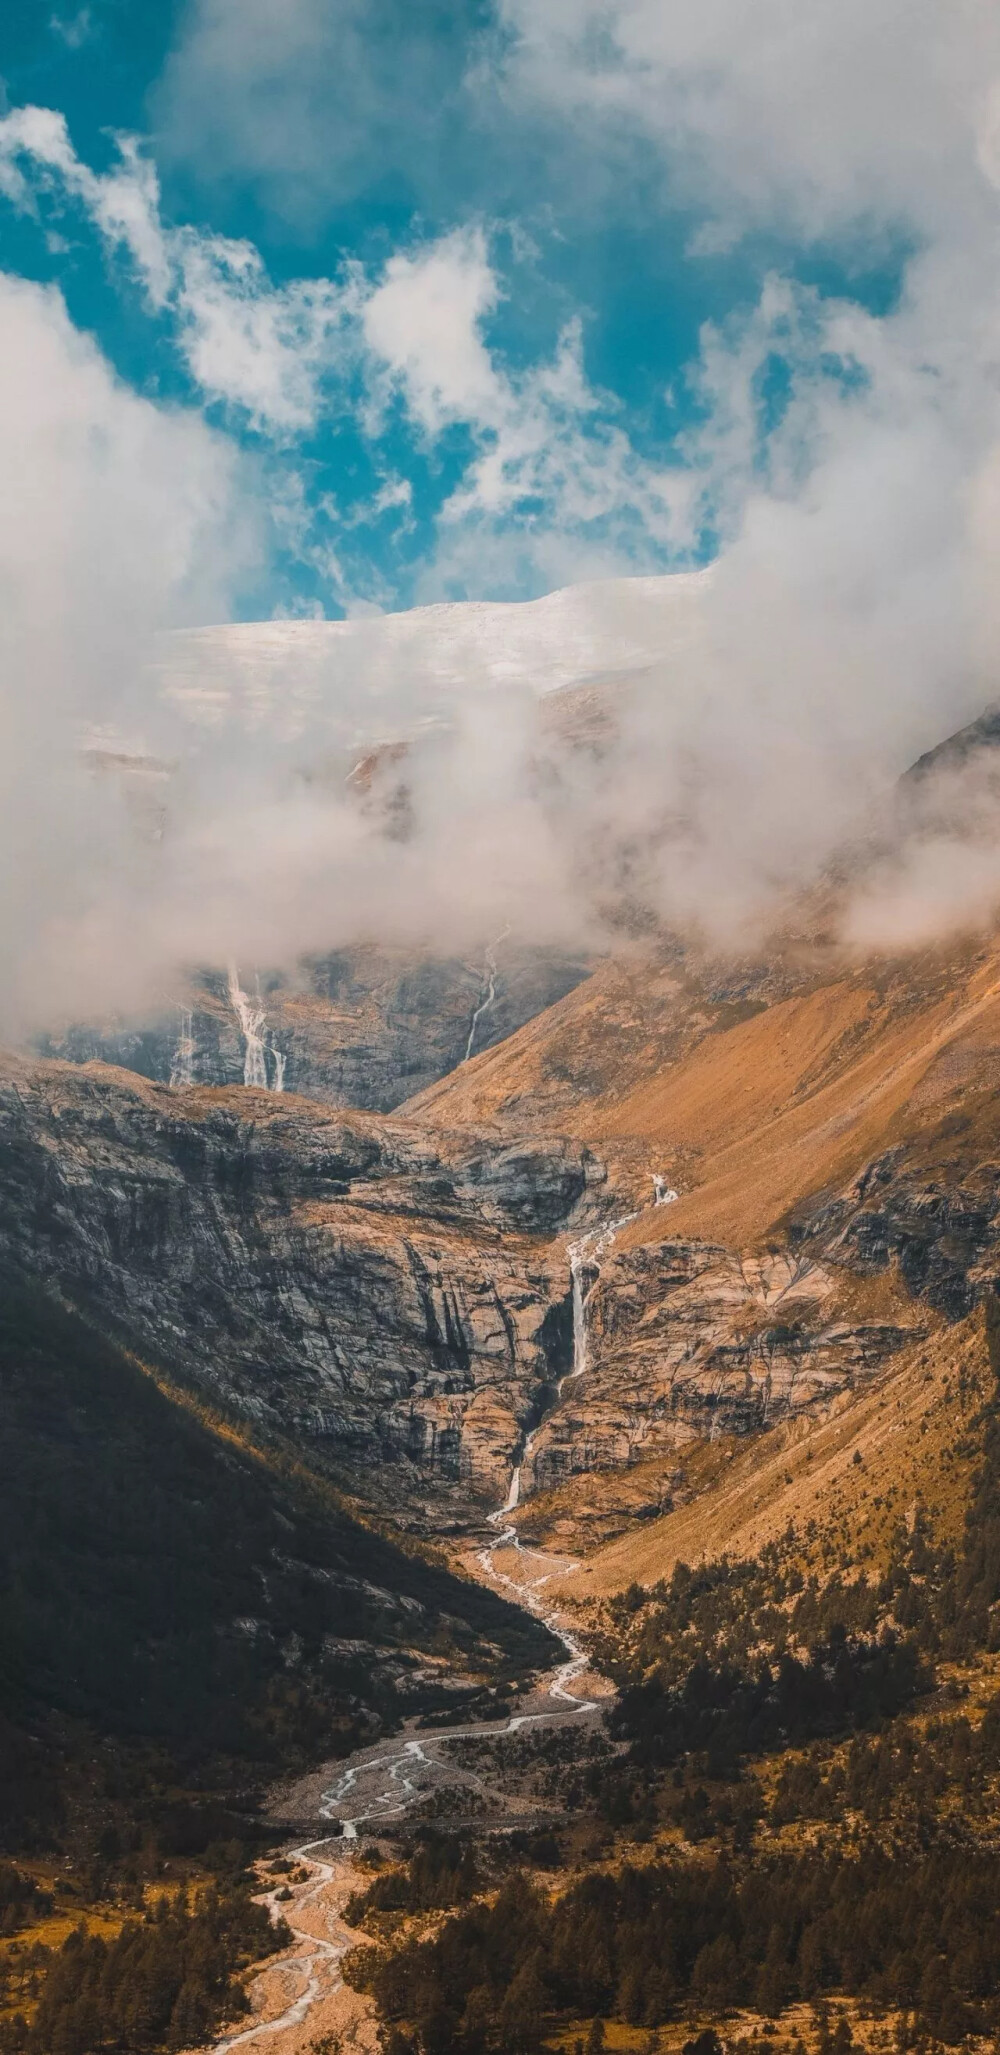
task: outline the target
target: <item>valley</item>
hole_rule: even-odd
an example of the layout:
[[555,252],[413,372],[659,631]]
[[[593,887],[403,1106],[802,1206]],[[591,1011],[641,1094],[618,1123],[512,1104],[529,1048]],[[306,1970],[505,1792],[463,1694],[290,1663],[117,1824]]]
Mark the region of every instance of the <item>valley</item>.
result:
[[997,381],[1000,21],[997,7],[732,0],[163,0],[16,1],[0,18],[0,1209],[0,2055],[1000,2055],[1000,413]]
[[[628,2055],[681,2051],[694,2030],[807,2055],[841,2053],[987,2043],[993,2002],[963,1940],[934,1990],[884,1951],[866,1965],[787,1926],[781,1892],[823,1893],[818,1865],[859,1861],[874,1897],[924,1885],[906,1791],[877,1803],[857,1766],[882,1745],[927,1764],[920,1841],[954,1911],[959,1845],[975,1891],[1000,1805],[994,1751],[993,1391],[1000,1250],[1000,955],[994,938],[890,957],[850,958],[812,927],[737,961],[661,935],[519,985],[513,938],[484,946],[481,976],[446,986],[437,965],[356,956],[294,992],[231,974],[182,1011],[179,1044],[85,1041],[0,1060],[0,1256],[16,1313],[5,1375],[48,1424],[106,1349],[124,1410],[156,1404],[165,1447],[178,1426],[265,1504],[254,1552],[212,1486],[198,1520],[225,1574],[201,1593],[194,1639],[173,1624],[103,1694],[86,1656],[89,1596],[65,1676],[51,1656],[64,1542],[35,1545],[49,1582],[31,1591],[17,1682],[3,1708],[17,1765],[42,1746],[58,1808],[5,1827],[9,1853],[64,1908],[78,1889],[94,1960],[84,1989],[69,1957],[19,1924],[6,1956],[2,2055],[50,2055],[15,2023],[44,1964],[53,2006],[94,2005],[163,1902],[194,1949],[217,1890],[226,1890],[229,1981],[171,1987],[138,2047],[409,2055],[531,2055],[603,2032]],[[153,1491],[137,1481],[115,1513],[145,1561],[147,1504],[178,1563],[188,1457]],[[81,1449],[101,1480],[111,1459],[75,1425],[72,1505],[87,1502]],[[667,1948],[663,1906],[684,1902],[691,1928]],[[146,1477],[145,1427],[116,1459]],[[250,1962],[249,1922],[264,1914],[271,1952]],[[773,1948],[748,1911],[755,1892],[771,1905]],[[860,1793],[850,1825],[831,1824],[852,1777]],[[169,1675],[173,1726],[149,1727]],[[212,1728],[220,1691],[245,1717]],[[591,1932],[589,1968],[564,1925]],[[723,1912],[697,1910],[707,1875]],[[196,1707],[204,1740],[180,1745]],[[193,1050],[218,1051],[199,1082]]]
[[0,1139],[6,1170],[0,1213],[2,1253],[89,1310],[128,1346],[269,1431],[300,1439],[347,1484],[381,1487],[425,1529],[460,1515],[456,1486],[480,1509],[500,1501],[516,1468],[519,1500],[729,1433],[750,1434],[859,1390],[924,1332],[932,1315],[962,1318],[991,1282],[999,1202],[993,1084],[1000,1041],[1000,958],[965,947],[900,965],[801,967],[788,952],[756,968],[755,1000],[732,997],[749,979],[696,959],[665,968],[662,953],[606,965],[520,1029],[386,1116],[321,1105],[289,1090],[162,1086],[110,1065],[9,1059],[0,1078]]
[[[508,1942],[519,1932],[510,1885],[518,1884],[542,1934],[561,1906],[600,1886],[612,1918],[617,1890],[658,1889],[664,1860],[673,1891],[686,1864],[698,1874],[713,1861],[759,1869],[762,1889],[776,1865],[797,1860],[802,1889],[805,1841],[789,1825],[818,1800],[786,1795],[870,1750],[929,1748],[952,1734],[990,1735],[986,1786],[960,1833],[970,1871],[995,1825],[997,1657],[955,1647],[933,1694],[928,1676],[901,1683],[902,1703],[888,1701],[873,1724],[871,1710],[820,1711],[821,1742],[802,1748],[816,1714],[804,1709],[804,1734],[781,1735],[728,1768],[695,1749],[681,1784],[658,1768],[629,1705],[637,1689],[626,1651],[677,1588],[674,1565],[700,1556],[685,1543],[698,1535],[705,1563],[703,1597],[726,1569],[766,1599],[773,1584],[820,1597],[832,1578],[831,1615],[852,1604],[852,1547],[864,1605],[886,1572],[899,1577],[900,1508],[920,1539],[920,1582],[929,1576],[935,1539],[958,1550],[983,1451],[982,1406],[993,1377],[980,1321],[973,1318],[945,1345],[924,1350],[875,1383],[860,1408],[848,1401],[831,1420],[790,1426],[779,1448],[749,1465],[735,1447],[713,1449],[731,1472],[722,1490],[707,1477],[672,1547],[651,1531],[645,1553],[606,1544],[580,1562],[514,1534],[507,1512],[495,1514],[479,1567],[524,1597],[558,1631],[579,1617],[598,1652],[598,1671],[586,1677],[571,1633],[568,1662],[505,1721],[434,1731],[424,1722],[409,1726],[392,1746],[364,1749],[330,1773],[312,1774],[280,1795],[285,1834],[333,1833],[334,1839],[296,1839],[277,1871],[290,1867],[290,1903],[265,1865],[271,1903],[290,1917],[296,1943],[253,1987],[257,2020],[216,2044],[308,2048],[374,2049],[373,1987],[380,2012],[394,2004],[390,1968],[436,1948],[437,1935],[503,1911]],[[792,1969],[762,1969],[758,1998],[729,1966],[696,1979],[693,2014],[751,2039],[783,2033],[822,2047],[824,2005],[804,2002]],[[673,2051],[692,2033],[691,2010],[656,1995],[632,1998],[624,1939],[613,2046],[641,2050],[660,2009],[659,2046]],[[834,2012],[857,2050],[880,2050],[889,2027],[906,2038],[907,2007],[843,2003]],[[499,1994],[490,2002],[501,2033],[541,2038]],[[715,1605],[698,1632],[740,1633],[740,1608],[727,1618]],[[951,1999],[952,2012],[934,2014],[946,2047],[968,2015]],[[844,1845],[844,1832],[819,1826],[824,1861]],[[789,1470],[771,1482],[767,1471],[790,1461],[809,1475],[809,1498]],[[875,1739],[838,1746],[838,1727],[872,1729]],[[607,1741],[612,1676],[626,1695]],[[545,1982],[534,2002],[551,2015],[553,1974],[546,1955]],[[886,1519],[866,1536],[865,1504],[883,1505]],[[717,1725],[726,1698],[699,1709],[695,1719]],[[588,1968],[595,1993],[607,1988],[604,1957]],[[862,1631],[856,1644],[862,1666],[876,1659]],[[904,1814],[893,1813],[890,1837],[909,1834]],[[544,1528],[547,1515],[540,1497],[532,1524]],[[583,1599],[580,1572],[597,1574]]]

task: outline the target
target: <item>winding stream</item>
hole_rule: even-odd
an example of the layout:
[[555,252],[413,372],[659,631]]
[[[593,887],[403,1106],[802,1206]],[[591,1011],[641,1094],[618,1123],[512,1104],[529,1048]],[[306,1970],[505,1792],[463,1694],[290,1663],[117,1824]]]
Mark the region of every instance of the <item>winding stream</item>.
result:
[[[265,1901],[273,1921],[286,1917],[296,1943],[306,1945],[310,1952],[289,1958],[278,1964],[265,1966],[264,1974],[301,1974],[304,1983],[301,1990],[277,2018],[257,2022],[214,2043],[213,2055],[224,2055],[224,2051],[301,2026],[321,1997],[329,1996],[340,1984],[339,1965],[342,1956],[354,1945],[355,1937],[336,1915],[324,1907],[326,1925],[341,1928],[336,1940],[316,1935],[289,1919],[286,1902],[277,1900],[277,1888],[268,1893]],[[297,1898],[294,1909],[298,1920],[336,1878],[338,1866],[311,1853],[326,1844],[323,1839],[309,1842],[288,1851],[289,1858],[308,1868],[313,1873],[305,1893]]]
[[468,1062],[473,1054],[477,1031],[481,1019],[494,1008],[496,1002],[499,972],[495,952],[510,933],[509,922],[494,942],[487,946],[485,953],[481,996],[472,1016],[463,1063]]
[[[489,1517],[498,1532],[477,1557],[486,1575],[539,1617],[562,1642],[567,1658],[550,1677],[537,1710],[515,1714],[502,1722],[482,1722],[407,1735],[385,1747],[359,1751],[321,1796],[318,1817],[330,1823],[331,1833],[288,1850],[289,1858],[310,1871],[309,1887],[290,1904],[272,1890],[265,1899],[273,1920],[285,1916],[301,1953],[264,1968],[262,1975],[296,1975],[302,1985],[279,2016],[254,2023],[216,2042],[212,2055],[299,2028],[320,2001],[329,1999],[342,1984],[339,1963],[358,1938],[342,1922],[337,1909],[322,1904],[325,1892],[344,1879],[351,1866],[350,1844],[357,1841],[359,1828],[402,1817],[439,1782],[481,1790],[484,1782],[473,1771],[458,1771],[447,1759],[448,1745],[461,1738],[492,1739],[538,1723],[557,1724],[599,1711],[599,1701],[575,1693],[571,1687],[586,1671],[589,1657],[540,1595],[551,1579],[569,1574],[578,1567],[576,1562],[522,1547],[513,1525],[503,1525],[505,1506]],[[505,1548],[545,1566],[541,1574],[522,1582],[497,1567],[493,1557]],[[313,1933],[301,1918],[311,1905],[321,1909],[327,1935]]]
[[[587,1671],[589,1657],[546,1596],[546,1587],[580,1568],[576,1561],[522,1545],[515,1526],[506,1518],[519,1503],[521,1468],[542,1425],[559,1404],[566,1386],[583,1375],[588,1367],[587,1310],[600,1276],[600,1262],[618,1235],[638,1214],[632,1211],[583,1236],[569,1248],[573,1311],[573,1363],[558,1385],[554,1404],[525,1440],[504,1503],[488,1517],[494,1534],[475,1558],[486,1578],[535,1615],[561,1643],[567,1655],[538,1693],[538,1706],[502,1721],[411,1732],[388,1744],[357,1751],[319,1798],[318,1818],[329,1823],[330,1833],[288,1850],[289,1858],[310,1872],[307,1888],[282,1901],[272,1889],[266,1900],[273,1920],[285,1916],[301,1953],[264,1967],[261,1976],[301,1977],[301,1988],[277,2017],[248,2025],[214,2043],[213,2055],[283,2033],[293,2037],[311,2012],[343,1986],[338,1964],[357,1938],[343,1923],[338,1907],[326,1904],[324,1895],[346,1885],[359,1829],[399,1819],[440,1783],[477,1792],[485,1788],[479,1775],[448,1762],[449,1744],[462,1738],[493,1739],[535,1724],[560,1724],[600,1712],[602,1702],[572,1689]],[[524,1565],[540,1565],[539,1575],[513,1576],[495,1558],[509,1551]],[[311,1906],[321,1913],[326,1935],[313,1933],[301,1920]],[[657,1205],[677,1197],[661,1179],[654,1179]],[[585,1289],[585,1273],[596,1272]]]

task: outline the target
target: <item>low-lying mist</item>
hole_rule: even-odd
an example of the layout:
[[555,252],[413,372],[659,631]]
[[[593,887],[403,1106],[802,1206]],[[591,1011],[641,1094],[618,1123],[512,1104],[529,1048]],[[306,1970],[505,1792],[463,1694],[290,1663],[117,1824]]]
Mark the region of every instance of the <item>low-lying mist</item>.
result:
[[[979,708],[973,688],[937,710],[933,690],[899,701],[894,725],[868,664],[847,708],[799,693],[762,659],[772,651],[761,591],[747,594],[724,560],[698,575],[581,587],[523,607],[438,608],[356,624],[287,623],[164,636],[137,669],[129,719],[55,733],[43,775],[50,836],[44,873],[35,879],[7,1026],[20,1034],[61,1020],[138,1012],[167,1002],[190,967],[228,963],[290,968],[297,958],[370,939],[442,953],[475,952],[504,929],[522,943],[603,950],[670,927],[744,954],[789,917],[835,858],[843,872],[835,919],[845,949],[904,948],[989,919],[1000,896],[1000,775],[987,748],[932,772],[914,789],[896,782],[914,753]],[[799,636],[792,674],[808,677],[817,660],[786,613],[782,634]],[[573,656],[551,649],[553,622],[566,629]]]

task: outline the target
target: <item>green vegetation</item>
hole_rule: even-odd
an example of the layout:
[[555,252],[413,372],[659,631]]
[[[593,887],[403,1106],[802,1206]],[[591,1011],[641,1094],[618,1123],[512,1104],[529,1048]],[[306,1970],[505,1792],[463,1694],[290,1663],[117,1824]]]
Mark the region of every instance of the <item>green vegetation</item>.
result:
[[845,1990],[893,2007],[918,2008],[925,2028],[949,2042],[972,2030],[995,2033],[1000,2022],[996,1993],[1000,1940],[996,1855],[944,1848],[903,1862],[870,1844],[859,1853],[808,1849],[738,1866],[725,1856],[709,1864],[680,1860],[591,1874],[569,1888],[554,1904],[524,1876],[510,1879],[492,1902],[479,1902],[452,1917],[433,1939],[408,1941],[369,1964],[361,1953],[352,1974],[367,1979],[386,2020],[406,2023],[405,2038],[428,2055],[482,2055],[482,2050],[538,2049],[552,2014],[615,2016],[647,2028],[672,2020],[688,2003],[716,2013],[746,2003],[771,2018],[791,2002]]
[[[416,1848],[404,1873],[382,1877],[357,1910],[382,1941],[352,1958],[349,1974],[375,1994],[391,2055],[531,2055],[570,2020],[616,2018],[642,2030],[690,2021],[699,2047],[736,2007],[772,2021],[793,2003],[818,2007],[820,2049],[851,2047],[846,2020],[832,2032],[822,2008],[834,1997],[895,2014],[898,2049],[1000,2034],[1000,1698],[987,1659],[1000,1648],[1000,1412],[994,1400],[984,1419],[984,1457],[958,1550],[935,1547],[918,1519],[899,1530],[888,1572],[877,1581],[803,1578],[790,1542],[757,1560],[678,1569],[651,1593],[635,1587],[606,1609],[601,1659],[619,1684],[610,1759],[589,1753],[554,1770],[568,1818],[589,1812],[604,1835],[554,1893],[524,1874],[503,1877],[454,1845],[434,1869]],[[1000,1308],[991,1302],[986,1323],[994,1372],[1000,1371]],[[455,1908],[429,1932],[418,1916],[430,1904]],[[395,1931],[384,1913],[416,1914]]]
[[[19,1860],[0,1864],[0,2055],[149,2055],[204,2039],[244,2004],[237,1973],[284,1940],[252,1900],[246,1858],[273,1836],[256,1811],[265,1780],[349,1748],[399,1723],[404,1713],[447,1710],[456,1694],[433,1681],[434,1665],[466,1677],[483,1706],[525,1672],[553,1662],[560,1645],[523,1611],[361,1524],[324,1480],[213,1422],[36,1288],[5,1278],[0,1299],[0,1847]],[[57,1951],[30,1930],[53,1909],[75,1929]],[[79,1915],[99,1905],[106,1931],[87,1933]],[[33,1881],[26,1866],[39,1860],[52,1891]]]
[[52,1894],[40,1888],[35,1880],[21,1871],[12,1863],[0,1862],[0,1935],[14,1934],[28,1921],[41,1916],[52,1909]]
[[356,1894],[349,1899],[344,1913],[349,1925],[370,1911],[415,1913],[433,1909],[443,1909],[469,1902],[482,1883],[481,1868],[469,1843],[454,1835],[441,1834],[430,1828],[418,1834],[415,1849],[405,1868],[395,1867],[375,1879],[366,1892]]
[[350,1517],[327,1486],[300,1470],[277,1467],[171,1398],[128,1357],[34,1290],[6,1281],[0,1306],[0,1845],[15,1854],[83,1842],[110,1861],[153,1819],[164,1852],[190,1853],[233,1834],[232,1804],[245,1813],[247,1789],[272,1772],[345,1751],[411,1711],[446,1705],[454,1694],[406,1678],[427,1652],[500,1679],[551,1660],[558,1647],[542,1627],[494,1595],[402,1550]]
[[147,2055],[147,2051],[186,2048],[214,2033],[222,2023],[247,2009],[246,1998],[233,1973],[285,1946],[292,1936],[282,1922],[271,1925],[266,1909],[254,1903],[245,1888],[205,1892],[194,1909],[162,1898],[144,1919],[128,1921],[111,1941],[76,1928],[52,1957],[30,2028],[20,2013],[0,2026],[0,2055],[99,2055],[106,2049],[117,2055]]

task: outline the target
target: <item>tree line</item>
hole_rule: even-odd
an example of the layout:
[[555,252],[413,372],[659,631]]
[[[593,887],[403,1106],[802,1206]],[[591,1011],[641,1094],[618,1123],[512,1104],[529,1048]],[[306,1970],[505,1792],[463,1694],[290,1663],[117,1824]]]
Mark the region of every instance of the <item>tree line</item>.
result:
[[150,2055],[150,2051],[187,2048],[211,2036],[226,2021],[248,2010],[245,1994],[235,1978],[241,1968],[286,1946],[292,1937],[285,1922],[272,1923],[265,1908],[255,1903],[245,1887],[205,1892],[194,1907],[162,1897],[143,1919],[127,1921],[113,1940],[76,1928],[50,1959],[30,2027],[22,2014],[0,2024],[0,2055]]
[[[382,1879],[357,1914],[440,1901],[455,1908],[428,1938],[393,1936],[376,1948],[356,1951],[346,1973],[372,1992],[384,2021],[388,2055],[533,2055],[569,2019],[614,2016],[651,2030],[677,2018],[716,2018],[747,2005],[773,2019],[791,2002],[855,1997],[907,2015],[915,2032],[954,2045],[967,2035],[1000,2033],[1000,1693],[977,1723],[961,1707],[951,1686],[951,1710],[914,1719],[943,1662],[960,1664],[1000,1649],[1000,1418],[996,1398],[984,1409],[983,1454],[958,1548],[938,1547],[920,1520],[898,1530],[885,1573],[873,1579],[808,1578],[794,1564],[790,1547],[767,1549],[758,1560],[678,1567],[651,1593],[633,1587],[607,1610],[601,1659],[620,1687],[611,1723],[617,1755],[564,1768],[564,1799],[590,1807],[614,1831],[647,1840],[659,1827],[680,1826],[684,1841],[644,1867],[604,1868],[575,1879],[554,1899],[526,1874],[479,1879],[452,1848],[446,1873],[452,1890],[467,1878],[466,1901],[440,1898],[441,1869],[416,1848],[401,1880]],[[785,1757],[769,1805],[754,1766],[769,1754]],[[994,1373],[1000,1372],[1000,1300],[987,1306],[987,1339]],[[773,1838],[798,1820],[816,1823],[808,1842],[787,1847]]]

